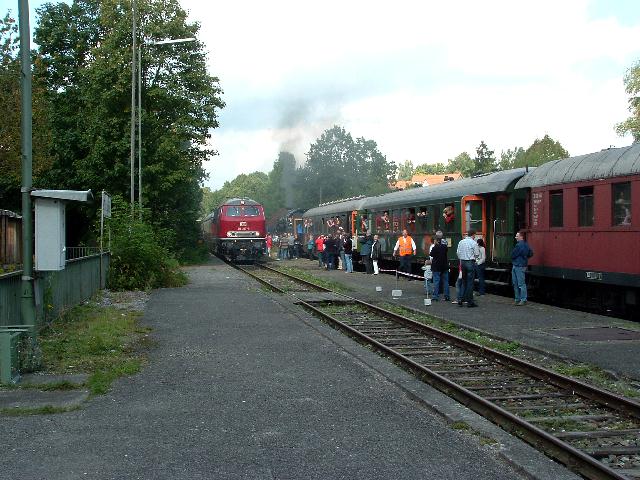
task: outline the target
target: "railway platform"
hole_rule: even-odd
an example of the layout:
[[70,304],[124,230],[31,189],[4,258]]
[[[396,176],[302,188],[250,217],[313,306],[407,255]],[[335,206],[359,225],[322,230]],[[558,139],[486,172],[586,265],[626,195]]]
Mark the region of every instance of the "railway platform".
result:
[[154,290],[144,313],[143,324],[152,327],[155,346],[151,349],[148,364],[139,375],[118,380],[109,394],[91,399],[79,410],[51,416],[7,417],[0,422],[0,433],[4,446],[0,464],[4,478],[63,479],[76,478],[99,479],[321,479],[506,479],[531,478],[569,480],[578,477],[536,451],[305,312],[286,297],[264,291],[257,283],[217,259],[209,264],[188,269],[191,282],[186,288]]
[[[479,308],[461,308],[455,304],[441,300],[428,306],[424,306],[424,280],[407,281],[404,277],[397,280],[393,273],[381,273],[377,275],[366,275],[361,272],[347,273],[341,270],[327,271],[318,267],[317,260],[298,259],[284,262],[288,266],[301,268],[321,277],[325,277],[345,285],[354,291],[350,294],[366,301],[395,303],[422,311],[438,318],[480,331],[496,338],[517,342],[525,346],[560,358],[597,366],[614,376],[623,376],[634,379],[640,387],[640,322],[629,321],[531,302],[524,306],[515,306],[512,298],[489,294],[474,297]],[[402,296],[395,298],[391,294],[394,289],[402,289]],[[456,300],[456,290],[451,287],[451,299]]]

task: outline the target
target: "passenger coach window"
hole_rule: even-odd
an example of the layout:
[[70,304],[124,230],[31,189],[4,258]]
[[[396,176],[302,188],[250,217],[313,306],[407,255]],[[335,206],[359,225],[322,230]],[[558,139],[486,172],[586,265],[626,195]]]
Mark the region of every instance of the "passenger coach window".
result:
[[613,225],[631,225],[631,185],[629,181],[624,183],[617,183],[612,185],[612,204],[613,210],[612,215],[613,221]]
[[589,187],[583,187],[578,189],[578,213],[579,219],[578,225],[582,227],[587,226],[593,226],[594,222],[593,197],[593,186]]
[[563,227],[563,191],[551,191],[550,194],[550,227]]

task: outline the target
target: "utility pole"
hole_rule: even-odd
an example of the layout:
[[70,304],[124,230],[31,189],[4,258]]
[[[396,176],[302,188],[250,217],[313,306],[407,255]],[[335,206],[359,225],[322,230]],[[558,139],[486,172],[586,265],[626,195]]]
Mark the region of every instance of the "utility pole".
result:
[[133,0],[132,17],[132,68],[131,73],[132,77],[131,82],[131,119],[130,142],[130,191],[131,213],[133,216],[135,201],[135,151],[136,115],[136,68],[137,46],[137,29],[136,25],[137,11],[137,4],[136,0]]
[[21,197],[22,219],[23,223],[22,242],[23,272],[21,282],[22,289],[21,300],[21,324],[30,326],[35,325],[36,314],[35,310],[33,280],[33,241],[31,192],[32,188],[32,75],[31,70],[30,47],[29,6],[28,0],[19,0],[19,21],[21,72],[21,140],[22,162],[21,168],[22,178]]

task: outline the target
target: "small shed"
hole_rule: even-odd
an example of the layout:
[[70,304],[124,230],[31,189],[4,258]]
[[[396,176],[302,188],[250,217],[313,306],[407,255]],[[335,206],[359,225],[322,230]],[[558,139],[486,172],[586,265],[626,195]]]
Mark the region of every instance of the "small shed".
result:
[[56,271],[65,269],[66,257],[66,225],[65,206],[68,201],[87,202],[93,199],[91,190],[84,191],[62,190],[33,190],[30,195],[35,198],[35,269],[39,271]]

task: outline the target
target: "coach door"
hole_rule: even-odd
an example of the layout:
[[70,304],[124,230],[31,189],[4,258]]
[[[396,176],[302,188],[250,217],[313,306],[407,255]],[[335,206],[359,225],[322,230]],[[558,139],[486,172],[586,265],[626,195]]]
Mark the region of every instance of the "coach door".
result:
[[509,220],[509,197],[506,195],[499,195],[495,197],[495,215],[492,224],[492,228],[491,255],[487,255],[493,262],[506,262],[510,261],[510,254],[513,244],[513,224]]
[[471,195],[462,198],[461,207],[463,214],[463,221],[461,222],[463,235],[468,231],[472,229],[476,231],[476,238],[481,238],[486,240],[487,229],[486,226],[486,216],[485,199],[482,197]]

